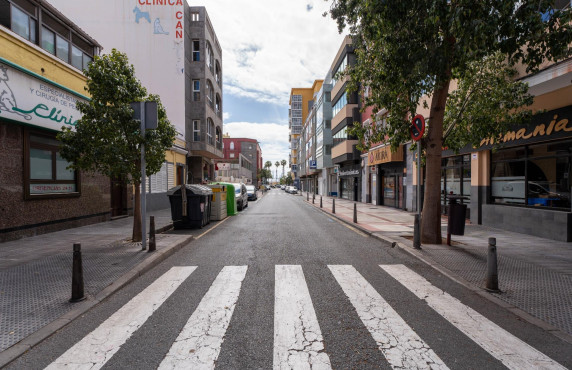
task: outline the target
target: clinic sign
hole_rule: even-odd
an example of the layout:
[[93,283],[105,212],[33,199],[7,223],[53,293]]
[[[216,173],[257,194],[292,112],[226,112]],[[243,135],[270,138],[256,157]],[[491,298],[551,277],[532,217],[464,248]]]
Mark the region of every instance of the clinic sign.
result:
[[3,118],[57,131],[61,131],[62,126],[74,127],[81,115],[77,107],[77,101],[87,101],[78,96],[43,80],[38,79],[6,64],[0,62],[0,118]]
[[137,0],[137,3],[133,11],[135,14],[135,22],[138,23],[143,20],[153,24],[153,30],[154,34],[163,34],[168,35],[169,33],[168,28],[163,26],[160,18],[151,16],[152,12],[146,11],[138,6],[142,7],[146,6],[159,7],[171,7],[173,10],[175,21],[174,29],[171,31],[175,35],[175,39],[183,39],[183,27],[184,23],[183,18],[184,14],[182,9],[183,5],[183,0]]

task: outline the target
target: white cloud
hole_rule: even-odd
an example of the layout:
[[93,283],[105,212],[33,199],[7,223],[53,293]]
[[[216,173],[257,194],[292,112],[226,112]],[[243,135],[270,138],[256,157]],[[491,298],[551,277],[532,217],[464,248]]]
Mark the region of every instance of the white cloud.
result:
[[343,35],[338,34],[336,22],[329,17],[323,17],[322,14],[329,9],[330,3],[320,0],[193,0],[190,6],[205,6],[223,50],[223,65],[224,93],[244,97],[249,97],[261,102],[287,105],[291,87],[311,87],[314,80],[324,78],[343,39]]
[[231,116],[232,115],[228,112],[223,112],[223,119],[224,121],[228,120]]
[[[229,134],[232,138],[248,138],[255,139],[260,142],[262,152],[263,162],[271,161],[273,165],[272,170],[274,174],[274,162],[284,160],[288,161],[289,146],[288,137],[288,126],[271,123],[234,122],[233,122],[224,124],[224,132]],[[284,170],[288,172],[288,164]],[[279,170],[279,175],[281,175],[281,166]]]

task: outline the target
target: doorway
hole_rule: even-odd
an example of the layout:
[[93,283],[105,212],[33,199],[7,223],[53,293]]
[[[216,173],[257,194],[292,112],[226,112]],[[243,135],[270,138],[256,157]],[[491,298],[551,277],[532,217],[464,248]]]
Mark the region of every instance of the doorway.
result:
[[110,191],[111,195],[111,217],[116,217],[120,216],[127,215],[127,188],[124,181],[114,178],[116,179],[111,179],[111,187]]

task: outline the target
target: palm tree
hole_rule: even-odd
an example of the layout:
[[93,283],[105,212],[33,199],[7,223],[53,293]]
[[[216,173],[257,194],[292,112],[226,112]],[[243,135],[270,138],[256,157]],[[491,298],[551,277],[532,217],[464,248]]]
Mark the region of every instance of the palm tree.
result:
[[285,173],[285,166],[287,163],[287,162],[284,158],[282,161],[281,159],[281,164],[283,169],[282,173],[282,177],[284,177]]
[[280,162],[278,161],[275,162],[276,170],[276,179],[278,179],[277,173],[278,169],[279,165],[280,167]]
[[264,167],[269,173],[270,171],[270,176],[267,176],[267,184],[268,182],[268,181],[271,176],[270,167],[271,169],[272,163],[271,161],[266,161],[264,165]]

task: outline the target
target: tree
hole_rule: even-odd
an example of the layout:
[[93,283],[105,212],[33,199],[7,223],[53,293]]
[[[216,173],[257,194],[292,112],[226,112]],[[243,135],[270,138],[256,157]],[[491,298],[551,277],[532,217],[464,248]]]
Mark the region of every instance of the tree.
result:
[[276,177],[275,175],[276,180],[279,180],[277,173],[278,169],[279,165],[280,167],[280,162],[278,161],[275,162],[276,170]]
[[[134,207],[133,241],[141,241],[141,218],[140,197],[141,171],[141,155],[140,144],[145,143],[146,174],[151,175],[159,171],[165,159],[165,151],[171,147],[176,135],[175,127],[168,121],[165,110],[158,96],[148,95],[146,90],[135,76],[134,67],[128,63],[128,56],[113,49],[110,54],[95,57],[84,72],[87,78],[86,91],[92,96],[90,101],[76,103],[82,115],[73,129],[63,127],[57,138],[62,142],[61,156],[71,162],[71,169],[97,172],[113,178],[120,178],[129,184],[133,184],[135,192]],[[131,101],[158,101],[158,128],[154,130],[147,130],[144,140],[141,136],[140,123],[132,118],[133,111],[130,106]]]
[[280,161],[283,170],[282,172],[282,176],[284,176],[285,172],[285,166],[287,163],[287,162],[284,158],[282,161],[281,159],[281,163]]
[[269,175],[270,176],[266,176],[268,182],[268,179],[272,178],[272,173],[271,175],[270,169],[272,166],[272,162],[270,161],[266,161],[264,165],[264,168],[268,171]]
[[[385,127],[372,127],[367,143],[388,139],[393,149],[410,140],[410,120],[423,96],[429,96],[430,104],[423,102],[430,110],[427,133],[421,142],[425,150],[426,176],[421,234],[423,243],[441,243],[441,220],[440,187],[441,153],[446,139],[459,147],[495,133],[497,122],[501,126],[506,123],[486,106],[479,119],[473,122],[471,115],[475,110],[469,111],[455,103],[471,100],[459,95],[449,102],[449,87],[452,80],[467,81],[466,86],[470,86],[470,74],[475,73],[475,65],[500,53],[508,68],[522,62],[529,71],[535,71],[542,62],[559,60],[570,55],[569,45],[572,40],[571,11],[554,9],[553,1],[534,1],[519,0],[483,1],[461,0],[422,2],[410,0],[332,0],[330,15],[337,21],[340,32],[348,25],[358,62],[349,72],[351,78],[349,89],[355,91],[360,83],[371,88],[364,105],[373,106],[375,113],[384,107],[388,111]],[[507,100],[499,99],[495,102],[497,108],[509,111],[521,102],[526,102],[526,96],[517,94]],[[463,91],[470,94],[475,89],[468,87]],[[465,118],[456,119],[455,111]],[[457,105],[456,110],[444,108]]]

